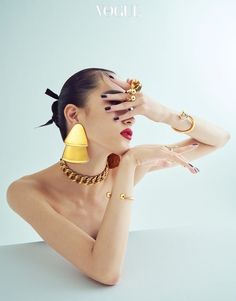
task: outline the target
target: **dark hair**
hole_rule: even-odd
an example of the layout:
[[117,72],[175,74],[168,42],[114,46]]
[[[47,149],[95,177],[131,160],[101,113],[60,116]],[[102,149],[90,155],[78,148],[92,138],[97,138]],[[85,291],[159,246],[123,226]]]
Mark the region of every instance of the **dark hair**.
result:
[[115,74],[116,73],[108,69],[96,68],[88,68],[80,71],[72,75],[64,84],[60,92],[59,96],[53,92],[49,89],[44,93],[58,100],[54,101],[51,107],[53,113],[52,117],[49,121],[44,124],[39,126],[40,127],[48,125],[54,122],[59,129],[63,142],[65,139],[67,134],[67,130],[66,121],[64,114],[64,109],[67,104],[73,104],[83,109],[86,105],[87,94],[93,89],[97,87],[97,82],[102,72],[110,72]]

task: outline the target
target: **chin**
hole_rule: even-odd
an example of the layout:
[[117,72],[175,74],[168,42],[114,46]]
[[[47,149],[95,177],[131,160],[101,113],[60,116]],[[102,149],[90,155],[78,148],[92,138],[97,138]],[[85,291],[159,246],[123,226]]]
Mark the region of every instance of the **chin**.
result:
[[125,142],[127,141],[121,141],[123,142],[119,143],[119,145],[111,145],[115,147],[113,147],[109,149],[109,152],[120,156],[124,155],[130,148],[129,143]]
[[114,153],[120,156],[122,156],[131,148],[127,146],[123,148],[118,151],[114,151]]

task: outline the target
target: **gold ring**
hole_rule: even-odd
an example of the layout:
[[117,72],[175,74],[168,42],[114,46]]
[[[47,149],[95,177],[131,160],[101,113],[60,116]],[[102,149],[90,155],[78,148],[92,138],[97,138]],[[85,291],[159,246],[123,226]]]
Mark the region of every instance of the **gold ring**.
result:
[[131,89],[135,89],[136,91],[137,92],[141,90],[142,86],[141,82],[139,80],[135,79],[131,80],[130,86],[131,84]]
[[169,151],[173,151],[175,149],[173,148],[178,148],[180,146],[172,146],[172,147],[164,145]]
[[136,100],[136,96],[134,95],[130,95],[130,98],[129,96],[128,101],[133,102]]
[[132,94],[136,94],[138,92],[133,88],[130,89],[129,90],[128,88],[127,93]]
[[141,82],[138,80],[134,79],[130,81],[130,86],[132,87],[125,92],[127,92],[129,96],[127,100],[130,102],[134,102],[136,99],[135,94],[139,91],[141,90],[142,86]]

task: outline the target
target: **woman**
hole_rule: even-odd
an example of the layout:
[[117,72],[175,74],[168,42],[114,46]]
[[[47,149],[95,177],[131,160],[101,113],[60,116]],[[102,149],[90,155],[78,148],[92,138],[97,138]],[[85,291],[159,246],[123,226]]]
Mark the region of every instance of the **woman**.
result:
[[[91,278],[104,284],[113,285],[119,281],[127,244],[133,199],[133,190],[135,185],[148,172],[163,168],[181,165],[194,174],[200,171],[188,162],[209,153],[223,146],[229,140],[230,134],[223,129],[195,116],[191,116],[183,112],[181,114],[155,101],[141,92],[141,83],[137,80],[121,81],[113,71],[96,68],[88,68],[76,73],[67,80],[63,86],[59,96],[47,88],[46,94],[58,99],[52,105],[53,116],[44,126],[54,122],[58,127],[65,145],[64,151],[59,161],[45,169],[18,179],[9,186],[7,192],[7,199],[10,207],[30,224],[48,244],[86,275]],[[135,121],[134,115],[142,115],[156,122],[161,122],[171,126],[173,130],[187,134],[189,138],[174,145],[143,145],[129,148],[132,130],[131,128]]]

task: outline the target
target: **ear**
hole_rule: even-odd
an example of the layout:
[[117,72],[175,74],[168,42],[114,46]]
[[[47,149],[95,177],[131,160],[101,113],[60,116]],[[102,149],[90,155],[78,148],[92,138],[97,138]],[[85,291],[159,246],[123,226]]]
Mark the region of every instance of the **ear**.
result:
[[79,111],[78,107],[73,104],[67,104],[64,109],[64,113],[65,117],[69,124],[73,124],[76,122],[74,121],[79,122],[78,115],[78,111]]

